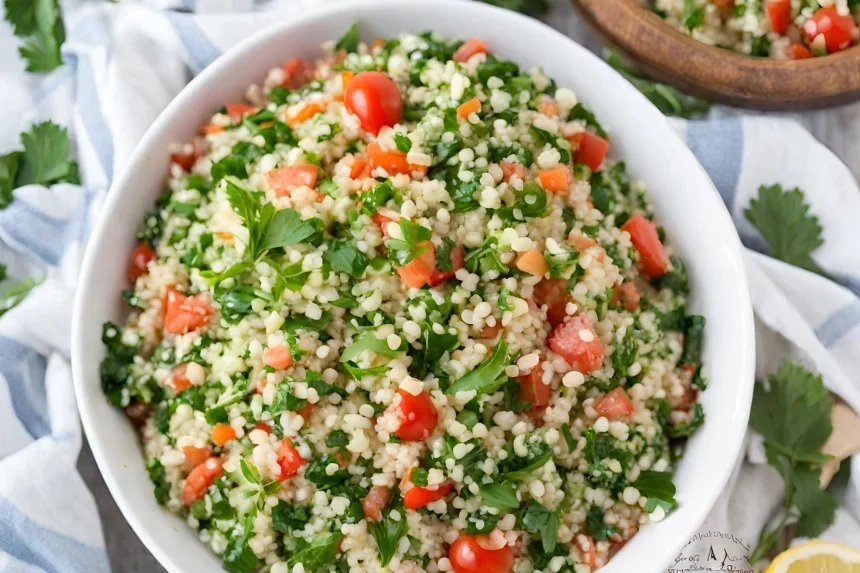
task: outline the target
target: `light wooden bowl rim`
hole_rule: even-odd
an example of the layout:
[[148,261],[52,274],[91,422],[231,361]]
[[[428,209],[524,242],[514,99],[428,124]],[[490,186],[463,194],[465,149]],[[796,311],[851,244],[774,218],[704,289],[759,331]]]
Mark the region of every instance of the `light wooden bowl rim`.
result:
[[752,57],[702,43],[672,27],[639,0],[572,0],[586,22],[613,47],[628,57],[648,76],[692,94],[720,103],[764,110],[797,110],[822,108],[846,103],[860,99],[860,46],[827,56],[802,60],[780,60]]

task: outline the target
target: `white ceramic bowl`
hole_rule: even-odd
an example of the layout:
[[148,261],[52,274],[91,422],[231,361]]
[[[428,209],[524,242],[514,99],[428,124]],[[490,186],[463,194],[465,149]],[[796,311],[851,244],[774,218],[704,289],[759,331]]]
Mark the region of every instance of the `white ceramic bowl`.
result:
[[220,562],[182,521],[156,504],[136,433],[122,411],[111,407],[101,392],[98,369],[104,351],[99,337],[103,321],[122,321],[126,312],[119,292],[127,286],[124,271],[139,222],[162,190],[169,163],[168,144],[189,140],[213,112],[229,101],[239,100],[248,84],[260,82],[268,70],[295,56],[307,58],[316,55],[322,42],[335,39],[357,20],[364,39],[431,30],[461,38],[481,36],[492,50],[525,66],[539,65],[562,86],[570,86],[610,132],[613,144],[612,153],[625,160],[632,175],[646,182],[660,219],[688,267],[693,295],[692,308],[708,318],[703,356],[710,385],[701,397],[708,420],[690,442],[676,477],[678,509],[662,522],[643,528],[602,571],[606,573],[663,571],[703,520],[725,484],[739,452],[747,423],[753,384],[753,321],[738,237],[727,212],[708,177],[659,112],[625,80],[587,50],[535,20],[477,2],[386,0],[343,4],[265,29],[226,53],[190,83],[149,129],[109,196],[89,244],[75,306],[72,353],[77,398],[85,431],[106,483],[131,526],[156,558],[172,573],[220,570]]

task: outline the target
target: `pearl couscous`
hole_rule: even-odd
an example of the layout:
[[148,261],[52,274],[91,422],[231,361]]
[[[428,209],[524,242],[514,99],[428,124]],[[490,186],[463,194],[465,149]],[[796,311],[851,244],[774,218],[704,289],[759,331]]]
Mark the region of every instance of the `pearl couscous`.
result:
[[687,277],[652,214],[642,185],[629,180],[623,162],[606,158],[611,137],[568,87],[558,86],[538,68],[527,70],[495,57],[478,38],[462,42],[428,33],[360,44],[354,28],[315,63],[292,60],[214,115],[192,143],[175,146],[166,191],[142,225],[128,269],[132,287],[123,294],[132,311],[125,325],[105,324],[101,378],[106,395],[138,425],[157,503],[184,518],[231,572],[413,572],[498,573],[540,571],[586,573],[599,568],[643,526],[662,519],[675,505],[672,471],[686,438],[704,422],[697,395],[705,385],[700,359],[704,318],[686,313]]
[[801,59],[830,54],[843,50],[857,43],[859,39],[857,0],[645,0],[652,9],[675,27],[702,42],[753,56],[780,59]]

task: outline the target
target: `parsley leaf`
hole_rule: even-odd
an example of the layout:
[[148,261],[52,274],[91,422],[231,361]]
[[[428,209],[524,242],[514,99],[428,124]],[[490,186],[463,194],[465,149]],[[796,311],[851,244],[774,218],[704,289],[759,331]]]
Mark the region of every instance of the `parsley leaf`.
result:
[[758,197],[751,200],[749,207],[744,212],[746,217],[760,232],[768,244],[772,256],[785,262],[822,275],[825,274],[812,258],[811,254],[823,244],[822,229],[816,216],[810,213],[802,191],[797,188],[786,191],[778,184],[767,186],[760,186],[758,192]]
[[684,0],[684,16],[683,14],[682,24],[690,31],[702,26],[704,23],[704,7],[697,7],[695,1],[696,0]]
[[298,212],[290,207],[276,212],[262,238],[259,248],[263,250],[288,246],[304,242],[319,229],[315,222],[322,222],[318,219],[303,220]]
[[645,512],[652,513],[657,506],[662,507],[667,512],[678,504],[674,498],[676,489],[670,472],[660,472],[647,470],[641,472],[637,480],[633,485],[647,500],[645,507]]
[[559,524],[559,517],[557,511],[552,511],[544,507],[535,501],[530,501],[521,514],[519,520],[525,530],[534,535],[540,535],[543,550],[547,553],[551,553],[555,549],[557,538],[557,532]]
[[707,113],[710,108],[710,103],[682,93],[670,86],[652,81],[639,75],[622,61],[619,55],[614,52],[610,51],[606,54],[606,62],[626,79],[665,115],[686,118],[690,118]]
[[78,167],[76,162],[69,160],[70,154],[70,143],[67,129],[49,121],[34,125],[30,131],[21,134],[21,140],[24,150],[21,155],[15,179],[15,188],[30,184],[50,185],[61,182],[79,183]]
[[310,507],[305,505],[293,505],[280,499],[277,504],[272,510],[273,528],[280,533],[289,534],[291,530],[299,529],[303,529],[305,524],[311,519]]
[[549,0],[481,0],[486,3],[519,12],[531,15],[537,15],[545,13],[549,9],[550,5]]
[[426,243],[432,236],[432,230],[414,223],[403,217],[399,224],[403,238],[401,239],[390,239],[385,242],[386,247],[390,249],[390,258],[400,266],[404,266],[426,251],[428,247]]
[[36,73],[49,72],[63,64],[60,49],[65,39],[65,31],[58,0],[5,0],[6,18],[12,26],[15,34],[23,40],[18,52],[27,62],[26,71]]
[[764,382],[757,381],[751,410],[750,423],[764,438],[764,445],[768,462],[778,471],[785,481],[785,496],[782,512],[771,526],[764,529],[749,561],[754,562],[765,556],[778,540],[785,537],[779,533],[787,526],[794,523],[796,535],[804,537],[817,537],[834,521],[836,502],[832,496],[819,490],[820,465],[831,458],[819,451],[832,433],[831,413],[833,402],[820,377],[794,363],[786,362]]
[[485,505],[504,511],[512,510],[519,507],[520,502],[517,497],[515,488],[512,485],[504,483],[493,483],[480,486],[480,494],[483,499]]
[[360,41],[357,24],[353,24],[347,32],[339,39],[335,45],[335,50],[338,51],[342,50],[348,53],[357,52]]
[[224,569],[232,573],[250,573],[258,567],[259,561],[255,554],[248,545],[248,542],[254,534],[253,528],[254,516],[252,513],[245,516],[241,533],[235,533],[230,538],[222,558],[222,565]]
[[495,392],[507,379],[503,372],[510,361],[507,341],[502,339],[494,349],[490,357],[475,368],[460,378],[445,390],[446,394],[452,395],[460,392],[473,390],[480,394]]
[[0,210],[5,208],[13,201],[13,190],[15,187],[15,179],[21,160],[23,154],[19,151],[15,151],[2,156],[0,156]]
[[615,527],[604,522],[605,511],[597,505],[592,505],[587,514],[586,519],[586,530],[593,539],[597,541],[607,541],[616,531]]
[[395,132],[393,137],[396,147],[400,152],[404,153],[408,153],[411,149],[412,143],[406,135],[399,132]]
[[370,351],[381,356],[394,357],[398,356],[402,351],[401,349],[393,350],[389,347],[387,340],[378,338],[373,331],[365,333],[343,350],[340,357],[340,362],[344,363],[357,360],[365,351]]
[[[382,518],[379,522],[372,521],[369,526],[377,545],[381,565],[386,568],[397,551],[397,549],[401,538],[407,533],[408,527],[404,508],[401,506],[396,508],[390,507],[386,510]],[[399,519],[394,520],[391,515],[396,509]]]
[[526,456],[522,457],[515,453],[511,442],[505,448],[508,454],[506,458],[498,463],[498,467],[500,474],[500,478],[510,482],[523,480],[534,472],[542,467],[552,459],[553,455],[552,449],[543,442],[535,442],[527,441],[526,445],[528,452]]
[[323,259],[331,265],[337,271],[345,273],[354,278],[360,278],[363,274],[368,264],[368,260],[365,254],[359,251],[354,241],[343,239],[340,239],[329,242],[328,248],[323,255]]
[[324,567],[335,563],[337,555],[337,549],[340,542],[343,537],[342,533],[324,533],[315,537],[308,543],[300,544],[287,560],[287,566],[290,568],[299,563],[303,564],[305,571],[316,571]]

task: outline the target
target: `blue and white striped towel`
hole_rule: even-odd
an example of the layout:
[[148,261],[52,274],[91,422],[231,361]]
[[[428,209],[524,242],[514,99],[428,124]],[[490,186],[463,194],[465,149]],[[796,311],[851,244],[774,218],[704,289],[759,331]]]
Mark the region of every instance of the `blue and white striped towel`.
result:
[[[152,5],[64,2],[68,35],[64,50],[65,66],[44,77],[26,75],[15,51],[17,43],[5,23],[0,28],[0,110],[0,153],[17,146],[17,134],[32,122],[50,118],[71,128],[84,176],[84,185],[31,186],[17,190],[12,206],[0,212],[0,262],[8,264],[12,276],[45,276],[44,282],[19,306],[0,320],[0,572],[99,573],[110,570],[95,504],[75,468],[82,438],[75,407],[69,364],[70,310],[83,248],[108,186],[151,121],[191,77],[233,44],[277,18],[287,18],[313,5],[315,0],[206,0],[207,13],[193,13],[195,0],[161,1]],[[746,259],[757,319],[759,373],[770,371],[786,356],[798,358],[824,374],[826,384],[860,412],[860,252],[855,248],[860,242],[860,190],[846,167],[798,125],[789,121],[756,117],[675,124],[717,185],[749,250]],[[758,254],[764,243],[741,213],[760,185],[775,183],[803,188],[824,228],[825,244],[816,254],[816,261],[843,286]],[[751,543],[779,501],[780,491],[770,485],[776,477],[758,455],[750,455],[737,473],[728,493],[711,515],[706,528],[733,533]],[[860,538],[860,457],[854,456],[853,480],[836,523],[824,537],[850,542]]]

